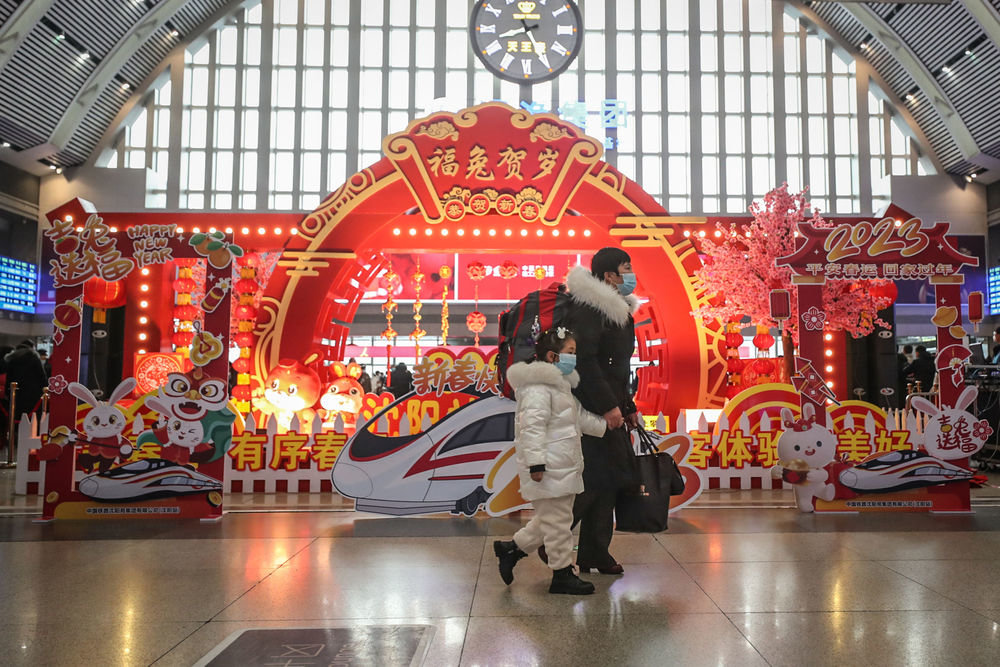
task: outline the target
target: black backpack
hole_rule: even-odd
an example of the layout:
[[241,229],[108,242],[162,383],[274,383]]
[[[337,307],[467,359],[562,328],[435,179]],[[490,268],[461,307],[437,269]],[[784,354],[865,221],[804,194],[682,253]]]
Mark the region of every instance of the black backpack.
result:
[[534,357],[536,339],[543,332],[563,322],[573,306],[572,301],[563,284],[553,284],[552,286],[529,293],[510,308],[499,315],[498,351],[495,362],[496,366],[498,386],[503,396],[514,399],[514,392],[507,381],[507,369],[515,363],[529,360]]

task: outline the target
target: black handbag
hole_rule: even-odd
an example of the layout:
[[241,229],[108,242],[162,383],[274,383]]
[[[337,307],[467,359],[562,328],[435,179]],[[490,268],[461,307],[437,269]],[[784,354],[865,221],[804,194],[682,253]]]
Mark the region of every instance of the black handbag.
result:
[[648,533],[663,532],[668,526],[670,496],[684,493],[684,479],[672,456],[665,452],[658,452],[651,436],[640,427],[637,433],[639,442],[640,454],[631,450],[637,484],[620,491],[617,497],[615,509],[616,529],[622,531]]

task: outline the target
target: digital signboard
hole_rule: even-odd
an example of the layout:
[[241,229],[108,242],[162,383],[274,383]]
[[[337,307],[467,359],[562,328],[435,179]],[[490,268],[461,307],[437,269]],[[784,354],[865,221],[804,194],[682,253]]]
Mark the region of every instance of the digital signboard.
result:
[[28,262],[0,256],[0,309],[29,313],[35,313],[36,308],[38,280],[37,267]]
[[1000,266],[992,267],[988,270],[987,279],[988,292],[989,312],[990,316],[1000,315]]

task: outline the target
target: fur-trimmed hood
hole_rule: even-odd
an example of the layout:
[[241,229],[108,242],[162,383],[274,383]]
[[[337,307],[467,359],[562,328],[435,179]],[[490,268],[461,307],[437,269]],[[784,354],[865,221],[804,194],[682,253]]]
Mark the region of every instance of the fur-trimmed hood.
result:
[[521,387],[531,384],[545,384],[550,385],[558,389],[568,391],[579,384],[579,376],[576,370],[572,371],[569,375],[565,375],[552,363],[535,361],[531,363],[519,362],[512,365],[507,369],[507,380],[511,387],[516,390]]
[[574,300],[592,307],[599,311],[609,322],[618,326],[624,326],[628,321],[628,317],[638,309],[638,301],[633,295],[623,296],[613,287],[595,277],[590,270],[578,265],[569,271],[566,283],[570,297]]

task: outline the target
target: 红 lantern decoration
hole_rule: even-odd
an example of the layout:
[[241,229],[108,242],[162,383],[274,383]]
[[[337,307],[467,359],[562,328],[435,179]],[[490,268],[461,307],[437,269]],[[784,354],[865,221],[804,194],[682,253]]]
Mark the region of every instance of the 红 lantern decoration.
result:
[[83,295],[85,304],[94,309],[92,322],[102,324],[106,322],[106,310],[124,305],[126,298],[124,282],[120,280],[112,282],[106,281],[98,276],[92,276],[84,285]]
[[420,341],[426,335],[426,331],[421,327],[421,323],[422,317],[420,313],[422,307],[422,303],[420,299],[420,294],[425,277],[420,268],[419,256],[416,261],[416,270],[413,276],[414,288],[416,297],[413,306],[415,327],[408,338],[415,341],[415,357],[419,362],[420,354]]
[[737,395],[742,389],[742,373],[746,362],[739,355],[739,348],[744,342],[739,321],[730,321],[724,326],[727,365],[728,383],[726,390],[726,397],[730,399]]
[[978,291],[969,292],[968,303],[968,319],[975,327],[982,321],[984,308],[984,296],[982,292]]
[[233,284],[234,298],[237,306],[232,310],[235,321],[233,341],[239,346],[239,357],[233,361],[233,368],[237,373],[237,383],[232,392],[234,398],[240,411],[246,413],[251,410],[250,398],[252,394],[250,384],[251,380],[249,374],[252,369],[251,356],[255,340],[254,330],[257,311],[255,304],[259,285],[257,281],[259,260],[255,253],[249,253],[237,258],[237,263],[239,279]]
[[199,309],[192,305],[192,292],[197,288],[197,284],[193,277],[193,266],[196,260],[190,259],[175,259],[176,269],[176,275],[172,285],[175,293],[174,298],[175,307],[173,312],[174,328],[172,339],[176,352],[187,358],[189,353],[189,347],[194,331],[194,323],[200,315]]
[[508,301],[510,298],[510,281],[519,274],[519,266],[511,260],[507,259],[502,263],[499,269],[500,276],[506,281],[505,293],[505,297]]
[[771,289],[769,296],[769,300],[770,314],[771,318],[777,322],[779,330],[782,328],[782,323],[791,317],[791,306],[790,291],[783,289]]
[[447,340],[449,328],[449,312],[447,300],[449,289],[449,281],[452,275],[452,268],[447,265],[442,265],[439,270],[439,276],[444,282],[443,289],[441,314],[442,346],[447,345]]
[[751,367],[757,375],[757,380],[756,384],[768,383],[772,381],[771,374],[774,370],[774,362],[770,359],[766,358],[767,351],[775,342],[775,338],[770,332],[769,327],[762,325],[756,325],[756,334],[752,341],[758,352],[758,358],[752,362]]
[[467,326],[475,335],[475,346],[479,347],[480,334],[485,328],[486,319],[484,314],[479,311],[478,306],[478,283],[486,277],[486,269],[482,262],[476,262],[472,262],[467,265],[467,274],[474,283],[475,287],[474,292],[475,310],[468,314],[466,320]]
[[477,310],[474,310],[467,315],[466,320],[467,326],[475,335],[475,345],[479,346],[479,334],[485,329],[487,320],[485,314]]

